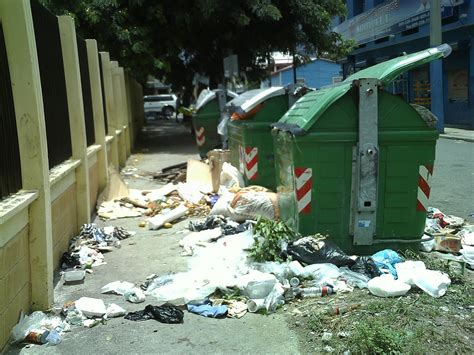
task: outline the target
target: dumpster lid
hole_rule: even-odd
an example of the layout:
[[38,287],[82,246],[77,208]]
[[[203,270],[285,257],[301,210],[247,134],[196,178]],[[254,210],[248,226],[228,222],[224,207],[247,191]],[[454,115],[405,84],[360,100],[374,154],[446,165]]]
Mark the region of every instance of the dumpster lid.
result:
[[283,130],[288,131],[296,135],[304,135],[317,121],[328,108],[336,101],[349,91],[354,81],[363,78],[374,78],[379,80],[384,86],[390,83],[403,73],[407,71],[423,65],[437,59],[447,57],[451,52],[451,48],[448,44],[444,44],[437,47],[398,57],[378,64],[358,72],[348,77],[342,82],[335,85],[311,92],[299,99],[274,127]]
[[250,111],[262,102],[270,98],[277,96],[283,95],[287,92],[284,87],[277,86],[264,89],[256,89],[247,91],[243,93],[227,103],[225,107],[237,109],[238,108],[246,113]]
[[[216,92],[217,92],[222,89],[215,89],[213,90],[206,89],[202,90],[196,102],[195,110],[197,111],[200,109],[216,97]],[[227,95],[231,97],[231,98],[235,98],[239,95],[231,91],[227,90]]]

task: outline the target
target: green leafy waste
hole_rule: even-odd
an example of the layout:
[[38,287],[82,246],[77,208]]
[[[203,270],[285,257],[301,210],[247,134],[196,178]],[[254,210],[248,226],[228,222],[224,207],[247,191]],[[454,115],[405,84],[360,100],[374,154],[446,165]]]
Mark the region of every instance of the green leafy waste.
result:
[[282,245],[296,239],[297,234],[290,229],[283,221],[275,221],[260,217],[255,225],[253,229],[255,241],[255,243],[248,253],[256,262],[271,261],[283,261],[280,255]]

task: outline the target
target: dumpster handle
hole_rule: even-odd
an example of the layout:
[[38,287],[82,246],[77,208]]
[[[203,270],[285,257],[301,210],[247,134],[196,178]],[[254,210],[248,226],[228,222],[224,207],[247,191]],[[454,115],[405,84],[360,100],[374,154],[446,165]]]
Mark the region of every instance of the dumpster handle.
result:
[[373,244],[384,243],[390,242],[403,243],[407,243],[420,242],[424,240],[421,238],[419,239],[380,239],[373,239]]

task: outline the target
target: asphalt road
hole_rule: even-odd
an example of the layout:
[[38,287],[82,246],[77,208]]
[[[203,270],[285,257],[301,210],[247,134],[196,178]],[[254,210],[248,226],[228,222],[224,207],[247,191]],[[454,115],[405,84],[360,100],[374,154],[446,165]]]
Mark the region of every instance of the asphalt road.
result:
[[430,205],[438,208],[446,214],[450,214],[469,219],[472,223],[474,220],[474,143],[470,142],[444,139],[439,139],[437,145],[435,162],[430,200]]

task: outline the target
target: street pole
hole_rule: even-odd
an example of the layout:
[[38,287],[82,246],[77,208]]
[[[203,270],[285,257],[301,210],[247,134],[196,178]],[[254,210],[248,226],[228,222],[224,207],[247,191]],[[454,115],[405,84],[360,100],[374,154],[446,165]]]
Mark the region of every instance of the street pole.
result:
[[[437,128],[440,133],[444,133],[444,99],[443,76],[443,69],[442,60],[437,60],[430,63],[431,102],[431,111],[438,117]],[[442,44],[442,34],[441,11],[441,7],[440,0],[431,0],[430,15],[430,46],[435,47]]]
[[296,57],[294,53],[293,54],[293,76],[294,84],[298,83],[297,82],[297,78],[296,65]]

